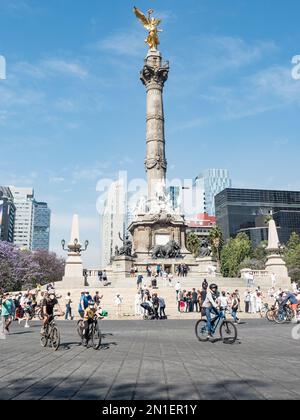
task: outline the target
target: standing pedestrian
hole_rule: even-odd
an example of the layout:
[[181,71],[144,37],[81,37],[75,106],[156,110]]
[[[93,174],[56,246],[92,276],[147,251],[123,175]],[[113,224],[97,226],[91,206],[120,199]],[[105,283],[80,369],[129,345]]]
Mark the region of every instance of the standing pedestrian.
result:
[[71,306],[72,302],[71,298],[71,294],[72,293],[68,292],[66,297],[65,300],[65,309],[66,307],[65,314],[65,320],[69,320],[69,316],[70,318],[71,321],[73,319],[72,314],[72,310]]
[[245,313],[249,313],[250,311],[250,304],[251,296],[249,291],[248,289],[245,293],[244,297],[245,309]]
[[117,294],[115,298],[116,311],[116,315],[118,318],[121,317],[122,306],[123,300],[122,296],[119,294]]
[[239,304],[239,302],[236,293],[233,293],[232,295],[231,310],[231,314],[233,318],[235,324],[238,324],[239,322],[238,316],[237,315]]

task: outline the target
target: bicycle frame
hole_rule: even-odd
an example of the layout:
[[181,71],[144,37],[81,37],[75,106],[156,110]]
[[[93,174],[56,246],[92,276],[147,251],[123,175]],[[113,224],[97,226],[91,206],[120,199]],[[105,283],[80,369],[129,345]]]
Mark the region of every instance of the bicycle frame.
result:
[[218,311],[218,315],[217,313],[216,316],[212,321],[211,319],[212,333],[215,334],[221,322],[226,319],[225,311]]

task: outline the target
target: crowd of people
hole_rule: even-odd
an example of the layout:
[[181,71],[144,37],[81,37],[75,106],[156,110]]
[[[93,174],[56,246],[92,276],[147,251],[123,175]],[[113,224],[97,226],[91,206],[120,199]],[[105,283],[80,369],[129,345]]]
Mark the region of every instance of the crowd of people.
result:
[[[178,312],[185,313],[198,312],[204,314],[203,308],[208,294],[208,288],[209,286],[207,280],[205,279],[202,284],[202,288],[197,290],[194,287],[190,292],[182,288],[180,281],[175,284],[176,298],[177,303],[178,307]],[[239,321],[237,314],[240,309],[241,302],[240,297],[238,290],[236,290],[232,293],[224,291],[218,292],[218,299],[220,303],[220,308],[226,312],[230,312],[233,318],[235,323],[238,323]]]
[[140,287],[137,291],[134,304],[135,310],[135,316],[143,316],[144,318],[153,317],[153,319],[167,319],[165,311],[166,307],[166,302],[164,298],[155,292],[151,294],[149,289],[146,287]]

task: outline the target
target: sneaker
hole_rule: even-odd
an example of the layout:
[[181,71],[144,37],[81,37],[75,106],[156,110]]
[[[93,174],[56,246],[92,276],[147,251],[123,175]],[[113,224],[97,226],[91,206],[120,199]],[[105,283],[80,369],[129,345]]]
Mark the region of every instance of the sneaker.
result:
[[26,324],[24,328],[30,328],[30,325]]

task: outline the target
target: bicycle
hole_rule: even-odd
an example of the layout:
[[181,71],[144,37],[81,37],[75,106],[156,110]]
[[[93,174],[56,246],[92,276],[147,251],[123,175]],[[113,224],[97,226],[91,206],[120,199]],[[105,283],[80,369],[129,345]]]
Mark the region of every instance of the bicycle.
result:
[[55,316],[53,316],[53,318],[51,322],[47,324],[45,329],[44,331],[44,335],[42,335],[41,339],[40,339],[42,347],[47,347],[49,341],[51,346],[55,351],[57,351],[60,345],[60,334],[58,328],[55,323],[55,319],[54,321]]
[[[87,345],[90,341],[92,342],[92,346],[94,350],[98,350],[100,348],[102,340],[102,336],[101,332],[99,328],[98,319],[102,319],[102,318],[95,315],[93,319],[91,324],[89,326],[89,332],[88,336]],[[85,333],[84,320],[82,319],[78,321],[77,326],[77,330],[78,334],[82,341],[83,343],[85,336],[84,338]]]
[[[216,316],[211,322],[212,328],[212,333],[214,336],[219,326],[219,331],[220,337],[224,344],[234,344],[237,339],[237,329],[231,321],[227,321],[226,318],[225,313],[221,311]],[[196,324],[195,329],[195,333],[197,337],[200,342],[206,342],[209,340],[208,336],[207,319],[200,319]]]
[[284,305],[284,306],[279,307],[277,311],[274,316],[274,319],[277,324],[282,324],[287,322],[291,322],[294,316],[294,314],[292,310],[288,305]]

